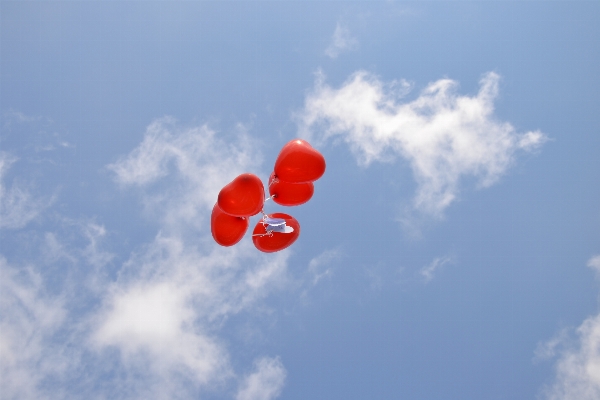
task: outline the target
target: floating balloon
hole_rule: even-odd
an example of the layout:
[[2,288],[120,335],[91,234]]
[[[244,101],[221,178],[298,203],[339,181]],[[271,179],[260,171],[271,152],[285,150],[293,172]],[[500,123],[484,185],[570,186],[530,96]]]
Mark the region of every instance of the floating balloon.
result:
[[215,241],[222,246],[231,246],[239,242],[243,237],[249,226],[249,219],[244,217],[235,217],[227,214],[222,211],[217,204],[215,204],[212,211],[211,220],[211,232]]
[[324,174],[326,166],[325,160],[322,154],[315,149],[307,142],[301,139],[296,139],[289,142],[283,147],[278,156],[275,163],[274,171],[279,180],[292,183],[302,183],[314,181],[318,179]]
[[262,210],[264,202],[264,187],[261,181],[256,175],[249,173],[245,173],[240,175],[222,189],[219,194],[217,203],[220,209],[227,214],[238,217],[245,217],[255,215]]
[[273,197],[273,201],[278,204],[285,206],[297,206],[305,203],[310,200],[314,193],[314,186],[312,182],[300,183],[292,183],[281,181],[272,173],[269,179],[269,194]]
[[252,239],[255,246],[258,250],[268,253],[276,252],[284,249],[288,247],[296,241],[300,233],[300,226],[297,220],[291,216],[283,213],[275,213],[265,217],[257,223],[253,231],[253,235]]

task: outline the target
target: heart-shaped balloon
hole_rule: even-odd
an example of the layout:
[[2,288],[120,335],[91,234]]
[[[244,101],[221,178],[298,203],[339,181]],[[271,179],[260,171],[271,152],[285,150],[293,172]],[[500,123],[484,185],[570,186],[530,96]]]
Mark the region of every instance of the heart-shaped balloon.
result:
[[232,216],[241,217],[245,217],[255,215],[262,210],[265,196],[263,183],[256,175],[249,173],[245,173],[240,175],[227,185],[219,192],[217,204],[222,211]]
[[231,246],[239,242],[243,237],[249,226],[249,219],[244,217],[235,217],[224,213],[216,203],[212,210],[211,221],[211,232],[214,239],[220,246]]
[[322,154],[315,149],[307,142],[301,139],[296,139],[289,142],[283,147],[278,156],[275,163],[274,171],[279,180],[292,183],[302,183],[314,181],[318,179],[324,174],[326,166],[325,160]]
[[270,226],[265,224],[263,219],[258,222],[253,231],[253,243],[258,250],[268,253],[276,252],[284,249],[288,247],[296,241],[300,233],[300,226],[297,220],[291,216],[283,213],[275,213],[267,216],[272,219],[284,219],[286,227],[285,231],[290,233],[270,231]]
[[269,194],[273,197],[273,201],[278,204],[285,206],[295,206],[303,204],[310,200],[314,193],[314,186],[312,182],[300,183],[292,183],[281,181],[276,177],[274,171],[269,178]]

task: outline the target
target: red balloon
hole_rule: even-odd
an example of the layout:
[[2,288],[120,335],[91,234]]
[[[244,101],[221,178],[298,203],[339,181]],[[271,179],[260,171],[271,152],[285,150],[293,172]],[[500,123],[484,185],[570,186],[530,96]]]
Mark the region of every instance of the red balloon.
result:
[[310,200],[314,193],[314,186],[312,182],[300,183],[291,183],[278,180],[273,171],[269,179],[269,194],[273,197],[273,201],[278,204],[285,206],[295,206],[303,204]]
[[217,203],[220,209],[227,214],[238,217],[245,217],[255,215],[262,210],[265,196],[263,183],[256,175],[249,173],[245,173],[240,175],[222,189],[219,194]]
[[267,216],[271,218],[281,218],[286,220],[286,226],[292,227],[294,231],[290,233],[271,232],[270,234],[267,234],[267,229],[259,220],[253,231],[253,242],[256,248],[261,251],[267,253],[277,252],[288,247],[296,241],[300,233],[300,226],[297,220],[291,216],[283,213],[275,213]]
[[212,210],[211,221],[211,232],[214,239],[220,246],[231,246],[239,242],[243,237],[249,226],[249,219],[244,217],[235,217],[224,213],[216,203]]
[[274,171],[279,180],[294,183],[302,183],[314,181],[318,179],[324,174],[326,166],[325,160],[322,154],[315,149],[307,142],[301,139],[296,139],[289,142],[283,147],[278,156],[275,163]]

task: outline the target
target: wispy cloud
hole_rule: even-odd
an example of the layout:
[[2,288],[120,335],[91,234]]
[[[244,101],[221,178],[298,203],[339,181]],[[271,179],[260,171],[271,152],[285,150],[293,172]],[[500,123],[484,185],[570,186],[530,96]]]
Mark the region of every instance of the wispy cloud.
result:
[[[216,138],[215,132],[206,126],[183,128],[170,118],[163,118],[150,125],[141,144],[128,155],[109,166],[120,184],[139,188],[149,213],[160,222],[160,232],[152,242],[137,250],[121,269],[118,280],[110,285],[100,311],[94,316],[92,342],[99,352],[117,348],[123,356],[122,361],[130,371],[148,367],[154,382],[164,388],[171,385],[175,391],[179,386],[172,384],[185,378],[193,388],[217,384],[236,376],[229,362],[229,354],[219,335],[220,328],[230,316],[245,311],[251,313],[258,301],[287,284],[287,252],[268,255],[256,252],[248,240],[232,248],[223,249],[213,243],[206,225],[220,188],[238,174],[256,166],[261,157],[248,137],[242,134],[236,145],[228,144]],[[272,367],[283,368],[278,361],[260,365],[255,380],[267,376]],[[136,380],[122,384],[135,386]],[[191,234],[189,228],[195,228],[195,234]]]
[[[95,239],[94,247],[97,254],[105,253],[99,240],[82,235],[82,226],[88,227],[87,223],[58,218],[63,226],[54,226],[56,231],[46,232],[38,237],[36,229],[24,229],[20,232],[30,241],[27,255],[12,255],[18,262],[10,263],[0,255],[0,385],[3,399],[49,399],[90,397],[88,391],[91,379],[97,379],[105,365],[101,360],[97,359],[84,365],[81,358],[87,354],[89,348],[86,338],[88,313],[98,299],[97,294],[107,287],[100,284],[90,285],[89,279],[97,281],[104,265],[92,264],[88,255],[90,243]],[[87,371],[84,377],[80,375],[83,369]]]
[[236,400],[271,400],[277,398],[280,394],[284,385],[286,376],[286,371],[279,358],[272,358],[264,357],[255,362],[255,371],[245,378],[236,397]]
[[36,116],[28,115],[20,111],[11,108],[7,111],[3,112],[2,118],[5,126],[10,125],[12,121],[19,123],[35,122],[44,119],[40,116]]
[[[118,349],[122,355],[122,361],[129,371],[151,372],[150,381],[162,386],[166,385],[181,390],[177,383],[185,378],[193,388],[215,384],[232,378],[235,374],[230,365],[228,351],[219,336],[220,328],[230,316],[246,311],[252,312],[254,304],[285,284],[288,253],[283,253],[269,257],[256,254],[248,243],[239,244],[235,249],[217,249],[206,255],[180,237],[159,237],[126,263],[119,280],[110,286],[101,311],[94,318],[93,343],[98,350]],[[136,385],[138,380],[123,382],[126,386]]]
[[[240,396],[277,396],[284,384],[285,370],[278,358],[266,358],[256,364],[256,371],[247,377],[240,377],[234,369],[225,335],[230,318],[236,314],[264,312],[263,300],[272,293],[287,287],[289,251],[266,255],[256,251],[248,239],[233,248],[220,248],[211,238],[208,222],[219,189],[239,173],[257,168],[261,156],[248,136],[241,132],[235,144],[220,140],[208,126],[183,127],[169,117],[151,123],[143,141],[130,153],[108,167],[122,188],[137,191],[149,217],[156,221],[156,236],[148,242],[134,244],[126,262],[116,265],[116,256],[105,248],[110,233],[100,220],[92,219],[73,220],[55,213],[51,220],[60,226],[45,225],[46,232],[31,231],[40,254],[31,256],[26,268],[11,266],[4,258],[0,258],[1,335],[0,340],[3,398],[137,398],[141,399],[196,398],[207,390],[234,391],[243,386]],[[3,155],[3,171],[17,158]],[[265,384],[261,393],[253,383]],[[3,200],[11,189],[3,187]],[[35,215],[45,215],[41,208]]]
[[312,279],[312,284],[315,285],[325,277],[329,277],[333,274],[332,263],[340,259],[342,255],[342,251],[338,248],[327,250],[310,260],[308,267],[308,271]]
[[13,182],[10,186],[5,185],[5,180],[6,174],[12,164],[19,159],[5,152],[0,152],[0,228],[17,229],[22,228],[38,216],[42,210],[49,206],[53,202],[52,198],[46,199],[34,197],[24,183],[17,181]]
[[[235,145],[217,139],[216,132],[205,125],[192,127],[182,127],[172,118],[166,117],[154,121],[148,127],[142,143],[127,156],[107,167],[114,172],[117,182],[125,186],[136,186],[143,190],[146,209],[153,217],[160,217],[164,229],[182,228],[189,225],[196,229],[206,228],[204,217],[209,216],[220,189],[240,173],[256,170],[262,159],[260,153],[249,136],[242,131]],[[171,192],[167,195],[164,189],[164,184],[175,183],[169,186]],[[169,176],[169,180],[163,178]]]
[[64,322],[67,312],[62,298],[47,293],[42,276],[31,268],[25,268],[9,265],[6,259],[0,256],[0,385],[2,389],[2,398],[13,399],[37,399],[45,397],[37,388],[44,379],[60,377],[68,366],[68,358],[61,346],[56,345],[55,336]]
[[597,255],[588,260],[587,266],[593,269],[598,273],[600,274],[600,255]]
[[423,277],[426,283],[427,283],[433,279],[436,272],[443,266],[447,264],[452,262],[452,258],[448,256],[440,257],[436,258],[429,264],[423,267],[419,272]]
[[377,161],[391,161],[398,157],[408,160],[419,187],[413,202],[414,208],[435,216],[441,216],[443,212],[459,196],[461,179],[470,176],[476,177],[481,187],[491,186],[509,168],[518,150],[531,151],[542,145],[548,138],[538,130],[519,134],[511,124],[499,121],[494,115],[494,101],[498,94],[499,76],[491,71],[481,78],[479,91],[475,96],[459,95],[456,91],[458,82],[448,79],[442,79],[429,84],[415,100],[402,102],[401,98],[407,93],[410,86],[406,81],[382,82],[376,77],[364,71],[357,71],[338,89],[328,86],[320,75],[315,86],[306,99],[304,108],[299,115],[301,136],[323,140],[338,137],[348,144],[362,166]]
[[52,264],[59,262],[64,259],[71,263],[77,263],[77,258],[66,249],[64,244],[58,239],[56,234],[52,232],[45,232],[44,239],[41,249],[43,253],[43,256],[47,263]]
[[[38,115],[29,115],[17,110],[11,109],[0,114],[0,123],[3,129],[4,139],[8,139],[4,144],[10,143],[6,149],[15,150],[15,147],[20,147],[20,150],[26,149],[34,151],[29,156],[39,160],[39,153],[44,153],[60,149],[71,148],[76,147],[63,137],[64,134],[57,130],[54,123],[51,119]],[[10,141],[11,135],[13,139],[18,137],[18,141]],[[44,161],[48,161],[48,157],[44,157]]]
[[563,344],[567,342],[569,338],[569,330],[565,328],[559,331],[556,335],[547,341],[538,343],[538,344],[534,352],[534,361],[542,361],[550,359],[556,356],[557,353],[563,345]]
[[[542,393],[545,399],[552,400],[591,400],[600,398],[600,314],[588,318],[576,329],[576,336],[573,341],[564,329],[556,336],[547,342],[539,345],[535,355],[547,358],[559,354],[555,365],[556,375],[553,383],[545,387]],[[600,254],[588,260],[588,267],[597,268]]]
[[[562,350],[555,366],[556,374],[554,382],[543,390],[544,398],[551,400],[594,400],[600,398],[600,315],[596,315],[585,320],[577,329],[577,337],[575,345]],[[566,344],[562,341],[561,345]],[[560,344],[556,343],[555,347]]]
[[342,52],[354,50],[358,47],[358,40],[351,36],[350,30],[346,26],[339,22],[337,24],[330,44],[325,51],[325,54],[329,57],[333,59],[337,58]]

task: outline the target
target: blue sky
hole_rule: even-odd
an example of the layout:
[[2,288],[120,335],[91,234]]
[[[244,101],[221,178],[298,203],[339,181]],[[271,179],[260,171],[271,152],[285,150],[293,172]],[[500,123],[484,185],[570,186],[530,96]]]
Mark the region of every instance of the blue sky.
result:
[[[0,2],[0,10],[0,358],[2,399],[404,399],[596,399],[600,397],[600,114],[600,4],[590,2]],[[289,209],[267,201],[264,212],[289,212],[303,228],[297,242],[282,252],[264,255],[254,248],[249,234],[234,248],[219,247],[210,236],[210,214],[220,189],[243,171],[256,174],[266,183],[280,148],[296,136],[310,141],[327,159],[327,172],[315,185],[315,195],[307,204]]]

